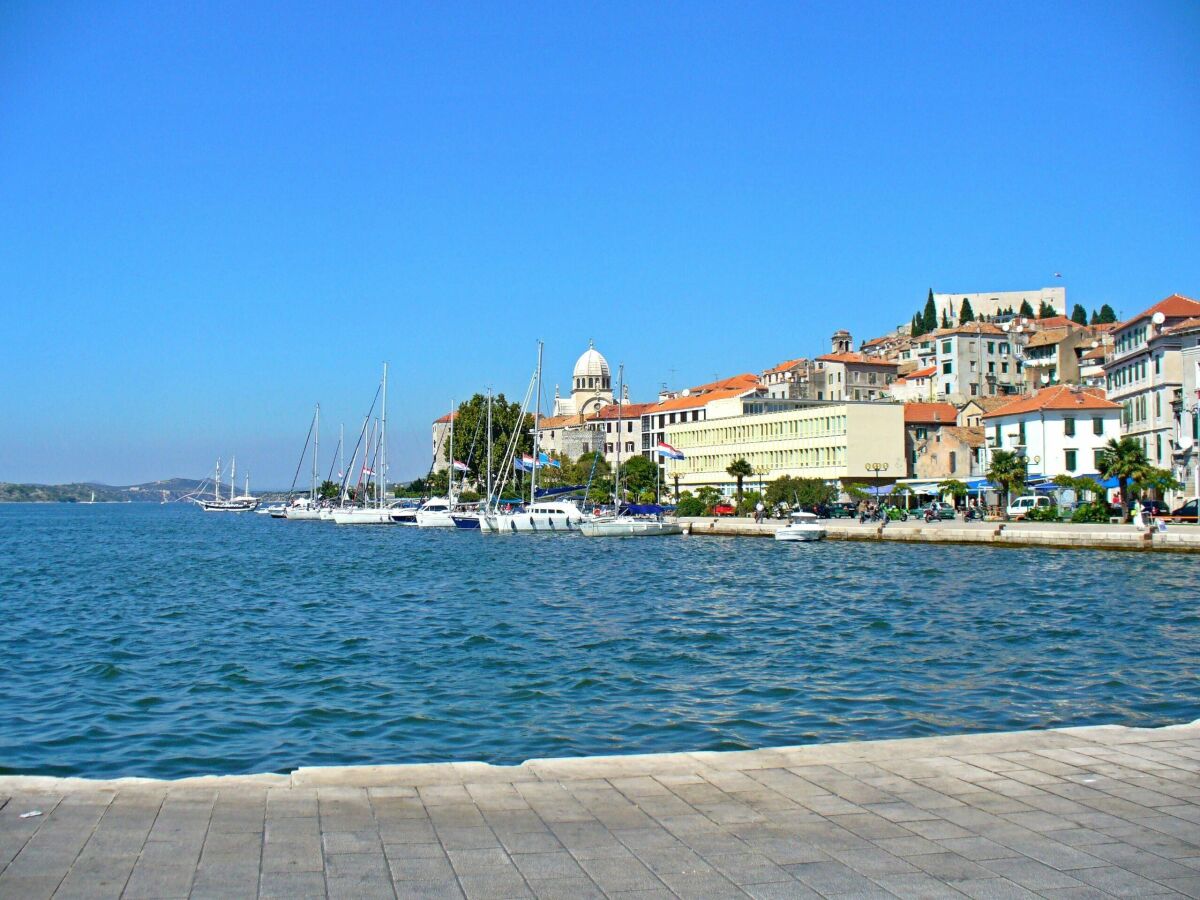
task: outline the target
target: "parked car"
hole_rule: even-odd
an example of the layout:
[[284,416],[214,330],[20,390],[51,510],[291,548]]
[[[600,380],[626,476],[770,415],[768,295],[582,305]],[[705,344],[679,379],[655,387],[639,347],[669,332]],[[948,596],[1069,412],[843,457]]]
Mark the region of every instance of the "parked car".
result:
[[1198,502],[1197,498],[1193,498],[1171,512],[1171,516],[1179,521],[1197,523],[1198,519]]
[[955,509],[952,505],[938,501],[933,501],[919,508],[914,515],[918,518],[926,517],[931,509],[933,513],[933,517],[939,520],[952,520],[956,518],[956,513]]
[[1141,503],[1144,515],[1149,516],[1162,517],[1170,515],[1169,507],[1165,503],[1160,500],[1147,500],[1141,500]]
[[1048,509],[1052,507],[1053,503],[1050,497],[1043,495],[1023,495],[1012,500],[1006,509],[1007,515],[1011,518],[1024,518],[1034,509]]
[[733,516],[736,510],[734,506],[729,504],[720,504],[713,507],[712,513],[717,516]]
[[835,502],[828,505],[829,518],[853,518],[858,515],[857,504],[853,502]]

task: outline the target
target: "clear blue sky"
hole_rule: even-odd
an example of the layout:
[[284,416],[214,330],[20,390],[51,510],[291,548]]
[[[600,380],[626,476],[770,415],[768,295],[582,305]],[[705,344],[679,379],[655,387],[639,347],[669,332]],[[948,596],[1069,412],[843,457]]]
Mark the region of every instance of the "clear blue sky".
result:
[[429,421],[486,384],[519,396],[533,366],[535,338],[545,339],[548,394],[592,338],[614,366],[623,360],[634,399],[650,399],[663,381],[682,386],[816,352],[838,326],[863,338],[908,320],[929,289],[968,291],[1041,287],[1062,271],[1069,301],[1131,313],[1173,292],[1200,294],[1200,3],[1168,3],[497,4],[9,3],[0,4],[0,296],[6,333],[0,364],[0,481],[97,479],[117,483],[208,472],[214,457],[235,452],[260,486],[288,484],[315,400],[329,422],[357,427],[385,358],[392,363],[393,474],[411,476],[427,466]]

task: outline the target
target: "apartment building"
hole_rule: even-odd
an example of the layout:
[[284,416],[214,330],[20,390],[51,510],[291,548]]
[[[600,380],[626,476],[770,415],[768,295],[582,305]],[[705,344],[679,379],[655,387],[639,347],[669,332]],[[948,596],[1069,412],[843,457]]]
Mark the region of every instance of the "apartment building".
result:
[[1017,351],[1025,333],[988,323],[972,322],[966,324],[936,331],[921,338],[916,351],[921,368],[935,367],[936,399],[958,404],[978,396],[993,396],[1020,393],[1023,388],[1023,368]]
[[852,339],[849,332],[843,330],[835,333],[832,338],[832,352],[815,358],[816,370],[814,379],[815,399],[834,401],[871,401],[882,400],[890,396],[891,387],[896,379],[899,362],[852,351]]
[[1121,405],[1106,398],[1103,390],[1072,385],[1058,385],[1016,398],[1011,402],[982,415],[989,450],[1001,449],[1024,454],[1029,477],[1053,478],[1059,475],[1081,476],[1099,474],[1100,454],[1106,443],[1120,434]]
[[1171,468],[1173,460],[1173,440],[1177,433],[1176,418],[1171,405],[1183,382],[1182,334],[1174,329],[1188,319],[1200,316],[1200,303],[1179,295],[1171,295],[1124,322],[1113,333],[1113,355],[1104,369],[1108,397],[1122,407],[1122,432],[1140,441],[1151,463],[1157,467]]
[[737,482],[725,471],[735,459],[744,458],[754,467],[753,483],[762,485],[782,476],[817,478],[831,481],[879,484],[901,478],[907,470],[904,454],[904,409],[901,404],[878,402],[832,402],[773,399],[759,394],[713,400],[707,407],[705,420],[682,422],[666,428],[666,441],[686,455],[684,460],[668,462],[664,477],[678,480],[680,489],[694,490],[707,484],[730,493]]

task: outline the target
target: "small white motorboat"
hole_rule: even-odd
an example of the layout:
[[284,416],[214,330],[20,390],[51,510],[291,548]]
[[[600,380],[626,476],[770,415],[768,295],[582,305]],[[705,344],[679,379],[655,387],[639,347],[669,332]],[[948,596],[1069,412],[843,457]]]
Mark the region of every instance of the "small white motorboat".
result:
[[826,531],[814,514],[809,512],[798,511],[790,514],[788,524],[776,531],[774,538],[778,541],[805,542],[822,540],[826,535]]
[[623,508],[619,515],[599,516],[584,519],[579,525],[579,530],[583,535],[591,537],[625,537],[675,535],[682,534],[682,527],[676,522],[666,521],[662,507],[654,505],[636,505]]

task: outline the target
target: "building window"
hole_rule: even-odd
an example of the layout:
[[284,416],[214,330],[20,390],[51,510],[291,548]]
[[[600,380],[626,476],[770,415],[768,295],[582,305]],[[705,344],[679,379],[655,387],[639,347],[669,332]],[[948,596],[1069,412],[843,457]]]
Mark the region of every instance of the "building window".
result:
[[970,383],[970,392],[972,396],[977,396],[979,392],[977,383]]
[[951,341],[942,341],[942,353],[948,354],[952,352],[952,345]]
[[1001,362],[1001,374],[1007,374],[1009,370],[1009,364],[1006,362]]
[[957,455],[956,451],[951,451],[949,454],[949,472],[952,474],[956,473],[957,469]]
[[1096,472],[1100,472],[1102,467],[1102,463],[1104,452],[1102,449],[1097,449],[1093,451],[1093,466]]
[[1156,461],[1161,461],[1162,457],[1162,437],[1161,433],[1157,433],[1155,437],[1156,457]]
[[1072,417],[1066,417],[1064,420],[1064,435],[1068,437],[1075,437],[1075,419]]
[[1076,471],[1077,453],[1074,449],[1065,451],[1065,467],[1067,471],[1072,472]]
[[989,360],[988,365],[988,374],[995,374],[995,362]]
[[632,433],[633,429],[633,423],[634,422],[631,421],[627,422],[627,433]]
[[1096,435],[1103,435],[1104,431],[1104,423],[1103,418],[1097,416],[1092,418],[1093,434]]
[[942,366],[942,374],[952,374],[952,361],[945,361]]
[[605,443],[605,453],[613,453],[613,443]]
[[1154,357],[1154,373],[1156,376],[1161,374],[1161,356],[1159,355]]
[[606,433],[611,433],[612,431],[612,423],[608,422],[605,427]]
[[927,436],[927,429],[923,427],[917,427],[915,430],[915,437],[918,439],[925,439]]
[[1026,445],[1026,437],[1025,422],[1020,422],[1018,428],[1018,444],[1022,446]]
[[1001,436],[1001,428],[1000,424],[994,425],[993,440],[994,446],[997,448],[1001,447],[1002,443]]

